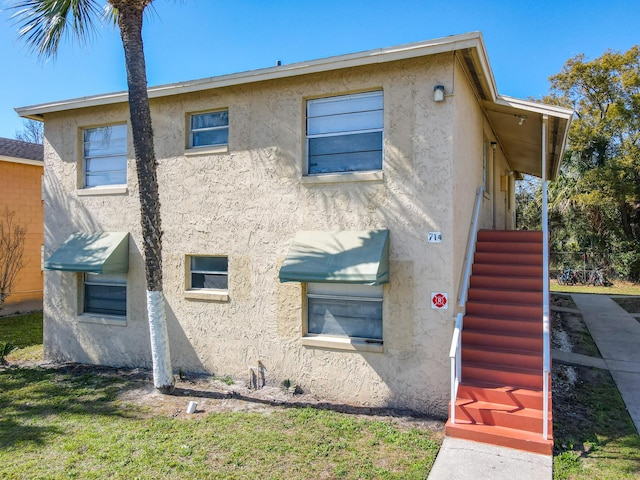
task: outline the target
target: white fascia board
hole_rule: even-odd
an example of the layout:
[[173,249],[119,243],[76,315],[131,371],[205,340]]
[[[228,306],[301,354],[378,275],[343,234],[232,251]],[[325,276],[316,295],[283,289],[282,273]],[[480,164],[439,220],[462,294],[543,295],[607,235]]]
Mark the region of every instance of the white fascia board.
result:
[[[491,87],[495,91],[495,84],[486,53],[481,32],[471,32],[464,34],[393,47],[384,48],[309,61],[202,79],[156,86],[148,89],[149,98],[156,98],[224,87],[299,76],[303,75],[420,57],[470,48],[476,48],[484,72],[490,80]],[[116,92],[36,105],[14,108],[18,115],[22,117],[42,120],[42,115],[54,112],[128,102],[128,92]]]
[[510,107],[528,112],[562,118],[571,121],[575,110],[569,108],[530,101],[502,95],[499,95],[495,101],[496,104]]
[[21,158],[0,155],[0,162],[5,162],[22,164],[38,166],[43,167],[45,163],[41,160],[36,160]]

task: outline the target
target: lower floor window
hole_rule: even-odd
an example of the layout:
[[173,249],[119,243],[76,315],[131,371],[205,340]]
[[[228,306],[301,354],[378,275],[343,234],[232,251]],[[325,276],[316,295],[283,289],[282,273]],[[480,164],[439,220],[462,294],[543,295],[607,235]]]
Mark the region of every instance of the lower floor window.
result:
[[121,316],[126,316],[126,274],[101,274],[85,273],[83,277],[84,289],[84,313],[103,314]]
[[307,333],[314,334],[335,335],[373,340],[382,343],[382,309],[383,291],[382,286],[376,286],[329,283],[307,283]]
[[220,256],[189,256],[189,262],[190,267],[189,274],[189,278],[190,284],[187,285],[187,290],[200,289],[228,290],[228,258]]

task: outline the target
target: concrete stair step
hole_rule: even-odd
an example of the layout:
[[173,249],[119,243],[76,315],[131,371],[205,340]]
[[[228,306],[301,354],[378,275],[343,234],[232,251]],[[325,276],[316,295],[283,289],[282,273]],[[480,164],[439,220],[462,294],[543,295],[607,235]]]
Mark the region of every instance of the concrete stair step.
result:
[[462,379],[465,381],[477,381],[501,384],[505,386],[541,389],[543,385],[542,374],[542,369],[534,369],[522,368],[486,363],[463,362],[462,367]]
[[[534,389],[519,387],[504,386],[485,382],[471,382],[463,381],[458,388],[458,398],[462,399],[488,402],[502,404],[513,405],[513,407],[543,409],[543,391],[540,389]],[[551,393],[549,393],[549,400],[551,400]]]
[[528,352],[520,350],[508,349],[500,349],[481,346],[467,345],[463,345],[461,354],[463,365],[467,362],[475,363],[501,365],[533,370],[542,371],[543,365],[543,357],[541,352]]
[[523,266],[527,265],[534,266],[542,265],[542,254],[531,254],[495,252],[488,252],[476,251],[474,258],[474,263],[481,264],[497,264],[516,265]]
[[477,331],[500,332],[509,332],[513,334],[542,335],[543,331],[541,319],[503,318],[484,316],[468,315],[464,317],[463,325],[466,328]]
[[534,230],[525,231],[521,230],[479,230],[477,238],[477,242],[537,242],[542,243],[543,235],[542,231]]
[[536,242],[526,242],[516,241],[512,242],[496,241],[483,241],[476,244],[476,252],[510,253],[521,254],[531,254],[542,255],[542,243]]
[[543,342],[542,335],[535,335],[520,333],[509,333],[493,331],[479,330],[472,330],[467,328],[463,328],[462,335],[462,346],[470,345],[517,350],[522,350],[530,352],[542,352]]
[[[521,305],[523,304],[502,304],[494,302],[471,299],[466,302],[466,314],[476,316],[485,317],[513,319],[529,319],[542,321],[542,300],[537,304]],[[468,296],[477,296],[470,291]]]
[[538,265],[503,264],[474,263],[472,269],[472,275],[511,277],[530,277],[542,282],[543,271],[542,262]]
[[[477,424],[490,425],[504,427],[542,434],[543,430],[543,414],[542,410],[529,408],[521,408],[516,406],[500,404],[488,402],[459,399],[456,402],[456,420]],[[552,428],[549,416],[547,417],[547,428]]]
[[538,307],[542,306],[542,300],[543,296],[542,292],[537,292],[493,289],[485,288],[471,288],[468,293],[468,300],[495,304],[512,305],[532,305]]
[[551,432],[549,432],[549,440],[543,439],[541,434],[516,429],[497,426],[466,423],[460,422],[453,425],[450,420],[446,423],[445,430],[446,434],[453,437],[480,442],[542,454],[549,455],[553,454],[553,443]]
[[514,276],[488,275],[472,275],[470,279],[470,288],[491,289],[502,290],[500,291],[512,290],[520,292],[542,292],[543,288],[543,284],[540,278],[527,276],[523,277]]

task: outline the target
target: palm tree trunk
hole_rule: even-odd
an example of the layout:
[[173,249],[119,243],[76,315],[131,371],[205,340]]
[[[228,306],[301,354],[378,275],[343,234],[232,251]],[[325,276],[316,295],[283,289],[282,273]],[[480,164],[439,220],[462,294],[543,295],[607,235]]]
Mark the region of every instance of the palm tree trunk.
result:
[[118,12],[118,23],[124,48],[128,85],[130,116],[139,189],[147,292],[147,310],[150,333],[154,382],[156,388],[163,393],[173,392],[174,384],[163,295],[161,243],[162,237],[160,207],[152,127],[147,88],[146,70],[142,38],[143,11],[152,0],[109,0]]

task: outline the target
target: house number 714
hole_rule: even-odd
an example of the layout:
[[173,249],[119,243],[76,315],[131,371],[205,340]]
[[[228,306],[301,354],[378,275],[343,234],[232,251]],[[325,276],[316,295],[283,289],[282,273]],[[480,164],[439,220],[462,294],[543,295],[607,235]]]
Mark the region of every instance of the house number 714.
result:
[[441,243],[442,239],[442,233],[440,232],[428,232],[428,242],[431,243]]

